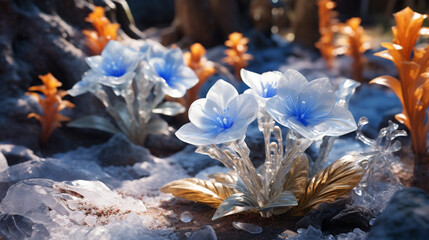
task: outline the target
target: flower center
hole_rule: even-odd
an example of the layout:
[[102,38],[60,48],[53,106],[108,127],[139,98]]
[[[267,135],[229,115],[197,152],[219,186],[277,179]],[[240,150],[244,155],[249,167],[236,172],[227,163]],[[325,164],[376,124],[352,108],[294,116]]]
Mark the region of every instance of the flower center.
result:
[[305,126],[306,126],[311,122],[309,121],[312,117],[312,109],[310,105],[312,105],[307,102],[308,101],[302,100],[297,105],[293,113],[296,119],[297,120]]
[[217,125],[220,129],[222,131],[226,129],[227,129],[231,128],[234,122],[232,118],[229,116],[228,115],[229,107],[227,107],[227,108],[223,110],[223,114],[217,114],[216,121]]
[[167,66],[163,66],[165,67],[157,68],[156,71],[160,77],[164,79],[169,86],[173,85],[172,84],[171,79],[173,75],[173,68]]
[[108,60],[103,62],[103,64],[102,68],[104,71],[106,75],[106,76],[119,77],[123,76],[126,72],[126,70],[127,70],[125,66],[123,66],[123,57],[118,58],[120,59],[108,59]]
[[262,83],[262,88],[263,90],[262,97],[266,98],[270,98],[276,96],[277,94],[277,88],[278,82],[276,81],[268,81],[270,82],[266,82]]

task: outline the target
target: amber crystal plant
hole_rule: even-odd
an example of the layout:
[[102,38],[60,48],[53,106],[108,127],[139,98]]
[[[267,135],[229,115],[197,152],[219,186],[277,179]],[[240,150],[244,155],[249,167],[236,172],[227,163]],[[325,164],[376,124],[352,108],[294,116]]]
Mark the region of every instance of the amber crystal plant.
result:
[[332,67],[336,56],[335,36],[337,25],[337,19],[336,21],[337,12],[333,10],[337,4],[330,0],[318,0],[317,3],[318,7],[319,27],[320,38],[318,42],[314,45],[320,50],[322,56],[325,60],[328,66],[328,67]]
[[361,25],[360,27],[361,19],[356,17],[357,18],[352,18],[348,20],[345,24],[340,27],[342,33],[347,36],[346,41],[344,53],[353,59],[352,65],[353,73],[353,78],[360,82],[364,81],[362,76],[363,70],[364,65],[366,60],[363,54],[370,48],[368,38],[365,34],[364,30]]
[[43,85],[33,86],[27,90],[31,91],[26,93],[27,95],[32,96],[38,99],[38,102],[44,112],[42,114],[32,113],[28,114],[28,118],[34,117],[40,122],[42,127],[41,140],[42,144],[46,143],[49,138],[53,132],[56,128],[61,126],[61,122],[70,121],[70,118],[66,117],[59,113],[62,110],[66,108],[72,108],[75,106],[71,102],[62,99],[66,94],[67,96],[67,91],[56,89],[63,84],[57,80],[51,73],[47,73],[49,74],[39,76],[43,83]]
[[225,42],[225,46],[229,47],[229,49],[225,50],[226,57],[223,58],[223,62],[225,62],[232,66],[234,70],[235,76],[237,80],[241,80],[240,73],[240,69],[247,67],[249,61],[253,59],[253,55],[246,53],[248,49],[247,44],[249,43],[249,39],[245,37],[240,33],[235,32],[230,34],[229,35],[229,39]]
[[109,19],[105,16],[105,12],[104,8],[96,6],[93,12],[89,14],[87,18],[85,18],[86,21],[92,24],[95,30],[84,30],[82,31],[86,38],[86,44],[94,56],[95,55],[99,55],[110,40],[117,40],[117,32],[120,26],[119,24],[115,23],[111,23]]
[[[429,125],[429,121],[427,121],[427,109],[429,105],[429,45],[423,48],[416,47],[416,43],[421,35],[429,35],[428,28],[422,27],[423,22],[428,15],[416,13],[408,7],[394,14],[395,20],[397,25],[392,28],[394,38],[392,43],[383,43],[382,46],[388,49],[375,54],[376,55],[393,61],[398,71],[399,79],[391,76],[382,76],[374,79],[369,83],[377,83],[388,87],[397,95],[401,102],[403,108],[402,113],[398,114],[394,117],[408,128],[412,142],[413,150],[416,156],[415,169],[415,179],[419,180],[420,172],[423,176],[427,176],[427,170],[429,170],[429,162],[425,156],[427,156],[427,136]],[[429,188],[425,180],[420,179],[422,186],[427,189]]]
[[395,92],[402,104],[403,109],[402,113],[396,115],[395,118],[409,129],[413,145],[414,152],[418,154],[423,154],[426,152],[427,142],[428,123],[425,124],[426,111],[429,104],[429,86],[428,82],[429,74],[427,73],[429,66],[429,46],[422,48],[416,48],[415,46],[418,39],[421,34],[428,34],[427,28],[422,28],[422,23],[427,16],[414,12],[408,7],[398,13],[394,14],[397,25],[392,28],[394,39],[392,43],[383,43],[382,46],[388,49],[378,53],[376,55],[393,61],[398,71],[399,79],[389,76],[382,76],[372,80],[371,83],[375,83],[387,86]]
[[[220,80],[211,88],[204,99],[199,99],[192,104],[189,113],[190,123],[184,125],[175,134],[181,140],[198,146],[196,151],[221,161],[231,172],[212,174],[213,180],[203,180],[195,178],[182,179],[171,182],[164,186],[161,191],[217,208],[213,220],[229,215],[247,211],[257,212],[264,217],[286,213],[290,215],[303,215],[323,202],[331,202],[346,196],[360,181],[364,173],[356,156],[344,156],[325,168],[318,168],[313,175],[310,170],[318,161],[325,162],[330,145],[320,146],[321,157],[314,162],[304,152],[312,143],[324,137],[335,137],[343,135],[356,129],[356,123],[347,108],[347,102],[357,86],[352,80],[346,80],[341,89],[335,94],[327,78],[322,78],[309,82],[299,73],[293,70],[288,70],[284,73],[276,72],[267,72],[260,75],[243,69],[241,73],[242,79],[251,88],[243,94],[239,94],[232,85]],[[256,168],[249,157],[250,151],[244,140],[247,126],[257,118],[258,128],[264,136],[265,154],[265,163]],[[289,128],[284,140],[280,127],[276,126],[275,122]]]
[[189,52],[184,53],[184,58],[186,65],[192,69],[196,74],[199,80],[199,82],[195,86],[188,90],[187,95],[187,109],[189,109],[190,104],[198,98],[198,94],[202,85],[206,82],[208,78],[216,72],[216,70],[213,62],[207,60],[205,56],[207,50],[199,43],[194,43],[190,48]]

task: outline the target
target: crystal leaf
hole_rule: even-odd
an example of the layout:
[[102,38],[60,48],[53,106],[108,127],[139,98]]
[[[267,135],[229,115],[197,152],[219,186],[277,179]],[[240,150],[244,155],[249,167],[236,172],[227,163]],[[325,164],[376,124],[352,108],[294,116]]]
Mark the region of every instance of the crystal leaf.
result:
[[96,115],[91,115],[89,116],[83,117],[68,123],[67,126],[71,127],[82,128],[90,128],[109,132],[114,134],[118,133],[122,133],[107,119]]
[[156,108],[152,110],[153,113],[166,115],[169,116],[174,116],[181,113],[185,112],[186,108],[179,103],[175,102],[168,101],[170,102],[165,102],[161,104]]
[[257,209],[257,203],[251,198],[249,196],[242,193],[237,193],[232,195],[225,199],[217,209],[212,219],[213,220],[219,219],[219,218],[238,213],[254,209]]
[[147,135],[148,134],[162,134],[167,135],[169,134],[168,127],[168,123],[164,120],[160,118],[152,118],[146,126]]
[[236,183],[238,179],[237,175],[233,172],[228,172],[226,173],[217,173],[211,174],[210,173],[209,178],[213,178],[216,182],[228,184],[232,184]]
[[179,197],[198,202],[208,205],[214,208],[216,208],[228,197],[237,192],[233,189],[228,187],[223,184],[215,182],[193,178],[187,178],[185,179],[177,180],[169,183],[165,185],[160,190],[165,193],[170,193],[177,197]]
[[284,191],[272,200],[266,205],[262,208],[258,210],[261,211],[266,211],[271,209],[274,208],[284,207],[295,206],[298,204],[295,197],[292,192],[288,191]]
[[298,206],[291,210],[291,215],[303,215],[310,210],[315,208],[323,202],[332,202],[339,198],[344,197],[359,183],[364,173],[363,169],[352,155],[346,155],[336,161],[326,168],[320,171],[313,177],[309,180],[304,197],[300,199]]

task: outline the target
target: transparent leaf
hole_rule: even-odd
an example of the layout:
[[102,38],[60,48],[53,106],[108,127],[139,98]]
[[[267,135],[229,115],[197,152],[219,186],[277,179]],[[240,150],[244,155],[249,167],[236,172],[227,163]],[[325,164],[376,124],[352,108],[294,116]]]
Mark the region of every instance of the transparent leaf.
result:
[[168,123],[164,120],[160,118],[152,118],[146,126],[147,135],[148,134],[162,134],[167,135],[169,134],[168,127]]
[[82,128],[90,128],[104,131],[109,132],[114,134],[118,133],[122,133],[107,119],[96,115],[91,115],[73,121],[68,123],[67,126],[71,127]]
[[181,113],[185,112],[186,108],[179,103],[168,101],[170,102],[165,102],[161,104],[156,108],[152,110],[153,113],[166,115],[167,116],[174,116]]
[[258,210],[262,211],[266,211],[271,209],[274,208],[284,207],[295,206],[298,204],[295,197],[292,192],[288,191],[285,191],[283,192],[273,199],[266,205],[262,208]]
[[242,193],[237,193],[232,195],[225,199],[217,209],[212,219],[213,220],[219,219],[219,218],[230,215],[246,211],[257,208],[257,203],[252,200],[249,196],[245,195]]
[[160,190],[165,193],[170,193],[177,197],[179,197],[209,205],[214,208],[217,208],[226,198],[237,192],[234,189],[230,188],[223,184],[211,181],[194,178],[187,178],[185,179],[177,180],[169,183],[163,186]]
[[217,173],[211,174],[207,177],[212,178],[216,181],[216,182],[230,184],[234,184],[237,182],[238,178],[236,174],[237,173],[232,172],[229,172],[225,173]]

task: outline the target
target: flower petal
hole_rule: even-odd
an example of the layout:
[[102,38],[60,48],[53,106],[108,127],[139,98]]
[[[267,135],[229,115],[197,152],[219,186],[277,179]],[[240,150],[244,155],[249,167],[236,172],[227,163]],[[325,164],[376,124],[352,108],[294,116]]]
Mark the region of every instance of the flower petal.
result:
[[217,112],[221,112],[221,110],[213,101],[205,99],[198,99],[192,103],[189,109],[189,119],[196,127],[201,128],[207,129],[207,131],[213,131],[217,129],[217,125],[214,121],[217,115],[216,114]]
[[216,136],[215,133],[209,132],[207,132],[201,129],[196,127],[195,125],[191,123],[186,123],[188,124],[183,125],[180,129],[176,131],[175,135],[182,141],[191,144],[199,146],[213,144],[213,140]]
[[329,129],[326,135],[331,136],[338,136],[346,134],[356,130],[357,128],[355,120],[353,116],[349,110],[343,107],[337,106],[335,106],[330,114],[325,118],[327,123],[329,127]]
[[229,102],[237,96],[238,96],[238,93],[236,89],[229,83],[221,79],[220,79],[212,86],[208,92],[206,97],[211,100],[217,103],[221,109],[225,109],[228,105]]
[[88,57],[85,59],[87,63],[90,67],[92,69],[100,73],[104,73],[104,72],[101,66],[102,66],[102,60],[103,60],[102,56],[99,55],[97,56]]
[[244,83],[252,89],[257,95],[262,96],[262,92],[261,75],[244,69],[241,69],[240,74],[242,79]]
[[[235,101],[232,102],[236,102],[237,109],[233,111],[236,113],[234,117],[236,122],[237,121],[245,120],[246,123],[249,124],[255,120],[258,111],[257,104],[258,104],[253,95],[247,94],[242,94],[238,96],[237,96]],[[233,104],[229,104],[228,106],[232,105]],[[232,109],[229,110],[232,111]]]

